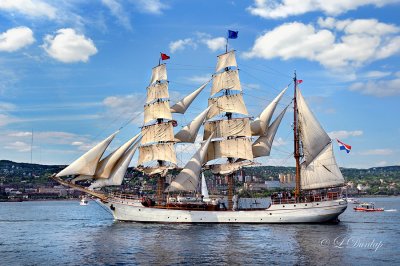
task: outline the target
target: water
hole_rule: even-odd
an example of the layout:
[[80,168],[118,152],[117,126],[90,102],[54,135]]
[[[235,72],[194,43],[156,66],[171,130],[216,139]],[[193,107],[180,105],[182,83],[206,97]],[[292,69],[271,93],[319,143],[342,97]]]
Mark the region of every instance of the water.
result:
[[78,201],[52,201],[9,203],[0,203],[0,265],[174,265],[178,264],[189,265],[199,264],[220,265],[352,265],[400,265],[400,252],[398,246],[400,235],[400,198],[386,198],[364,199],[364,201],[373,201],[379,206],[392,211],[385,212],[365,213],[355,212],[351,209],[352,205],[340,217],[342,222],[337,225],[316,225],[312,224],[276,225],[182,225],[126,223],[113,221],[112,216],[93,201],[87,206],[80,206]]

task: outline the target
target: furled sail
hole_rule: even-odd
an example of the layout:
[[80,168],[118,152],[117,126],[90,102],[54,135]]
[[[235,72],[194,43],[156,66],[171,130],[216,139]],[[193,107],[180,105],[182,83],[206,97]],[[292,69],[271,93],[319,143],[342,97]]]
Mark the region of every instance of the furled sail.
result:
[[109,178],[112,171],[115,166],[120,159],[129,147],[139,138],[140,134],[141,133],[139,133],[132,138],[106,157],[100,161],[98,165],[95,173],[94,178]]
[[280,93],[263,111],[255,120],[251,122],[251,128],[253,137],[254,136],[264,136],[269,125],[271,119],[278,103],[286,91],[288,87],[285,87]]
[[210,165],[210,169],[213,174],[224,175],[230,174],[239,170],[240,169],[244,166],[246,166],[254,164],[254,162],[246,160],[241,160],[240,158],[239,160],[233,163],[229,163],[221,164]]
[[157,99],[162,99],[169,98],[168,87],[168,83],[166,82],[162,83],[156,83],[147,87],[147,98],[146,103],[149,103]]
[[197,136],[199,130],[202,124],[203,123],[208,111],[209,111],[210,107],[206,109],[196,117],[193,121],[183,128],[176,134],[175,135],[175,140],[178,142],[194,143]]
[[161,118],[166,119],[172,119],[172,117],[169,105],[169,100],[158,100],[158,101],[148,104],[144,106],[144,122],[145,124],[153,120]]
[[251,142],[251,138],[233,138],[231,139],[217,140],[211,143],[208,150],[207,157],[207,161],[209,161],[220,158],[238,158],[248,160],[252,160],[253,158]]
[[306,166],[310,164],[319,153],[331,142],[330,138],[321,126],[309,108],[302,95],[299,89],[297,89],[296,94],[298,113],[299,128],[302,145],[304,156],[304,162]]
[[311,163],[307,165],[303,163],[301,166],[301,189],[315,189],[340,186],[344,184],[344,179],[336,162],[333,151],[333,146],[330,142],[315,158]]
[[147,162],[156,161],[160,160],[170,162],[174,164],[177,162],[176,157],[175,151],[173,143],[160,143],[151,145],[145,146],[143,146],[139,147],[140,153],[138,163],[138,165],[142,165]]
[[235,51],[233,50],[218,56],[218,59],[215,72],[219,72],[219,71],[228,67],[237,67],[237,64],[235,56]]
[[157,142],[161,142],[174,141],[173,128],[173,124],[172,120],[167,122],[145,126],[142,127],[142,139],[141,143],[144,144],[152,143]]
[[92,176],[94,175],[99,161],[106,149],[109,145],[115,136],[119,131],[117,131],[98,144],[76,160],[56,175],[58,177],[62,176],[75,175],[83,175]]
[[229,89],[230,90],[242,91],[238,73],[238,70],[229,70],[217,74],[213,76],[213,82],[211,90],[211,96],[223,90]]
[[208,139],[212,132],[215,138],[226,138],[232,136],[240,136],[251,137],[250,122],[249,118],[236,118],[228,120],[221,120],[209,121],[205,123],[204,128],[204,139]]
[[271,147],[278,128],[285,113],[288,107],[286,107],[279,115],[275,120],[268,128],[266,135],[262,136],[261,136],[252,144],[252,148],[253,154],[255,158],[257,157],[268,156],[270,155]]
[[167,74],[166,65],[164,64],[160,64],[152,69],[152,74],[150,84],[152,84],[157,81],[167,80]]
[[247,109],[244,102],[243,97],[241,93],[238,94],[226,95],[214,98],[209,98],[208,103],[209,106],[213,105],[207,115],[207,119],[209,119],[217,115],[225,112],[236,113],[246,115],[248,114]]
[[202,85],[197,89],[188,95],[175,104],[170,108],[170,112],[175,113],[179,113],[184,114],[185,112],[193,101],[198,95],[206,86],[209,82],[208,80],[207,82]]
[[206,153],[209,145],[211,141],[211,135],[208,140],[203,143],[203,144],[193,156],[185,166],[183,170],[179,173],[177,177],[172,181],[170,185],[166,190],[166,192],[179,191],[193,191],[197,189],[199,184],[199,177]]
[[127,150],[125,152],[119,159],[117,163],[110,174],[110,178],[106,179],[98,179],[93,182],[89,187],[89,189],[102,188],[100,187],[111,186],[117,186],[122,184],[123,179],[131,161],[134,154],[138,146],[140,141],[137,141],[136,143]]

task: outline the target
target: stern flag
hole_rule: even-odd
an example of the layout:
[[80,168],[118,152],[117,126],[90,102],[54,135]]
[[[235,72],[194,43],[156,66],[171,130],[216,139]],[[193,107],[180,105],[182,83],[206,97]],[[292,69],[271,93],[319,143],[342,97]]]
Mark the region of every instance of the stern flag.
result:
[[336,139],[340,148],[340,150],[344,150],[348,153],[350,152],[351,148],[351,146],[340,141],[341,140]]
[[161,58],[162,60],[166,60],[170,59],[170,56],[166,55],[168,54],[161,53]]
[[236,31],[228,30],[228,39],[237,39],[238,37],[238,31]]

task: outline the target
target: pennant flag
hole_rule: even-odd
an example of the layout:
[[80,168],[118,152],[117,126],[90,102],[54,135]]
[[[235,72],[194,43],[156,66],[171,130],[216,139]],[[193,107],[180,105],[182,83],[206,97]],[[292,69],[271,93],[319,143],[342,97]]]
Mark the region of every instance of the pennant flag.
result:
[[304,80],[297,80],[297,84],[301,84],[303,81]]
[[336,139],[339,145],[340,149],[340,150],[344,150],[348,153],[350,152],[351,148],[351,146],[340,141],[341,140]]
[[161,58],[162,60],[166,60],[170,59],[170,56],[166,55],[168,54],[161,53]]
[[228,30],[228,38],[230,39],[234,39],[238,38],[238,31],[236,31]]

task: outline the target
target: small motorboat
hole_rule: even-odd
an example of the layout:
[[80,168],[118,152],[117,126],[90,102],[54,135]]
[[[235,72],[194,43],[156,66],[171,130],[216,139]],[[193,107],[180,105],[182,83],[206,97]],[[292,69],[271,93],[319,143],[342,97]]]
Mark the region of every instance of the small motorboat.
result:
[[88,205],[88,201],[86,197],[81,197],[80,204],[81,206],[85,206]]
[[354,208],[355,211],[368,212],[384,211],[384,209],[382,208],[375,208],[375,207],[374,203],[362,203],[355,207]]
[[346,198],[347,202],[353,204],[359,204],[362,203],[358,200],[360,199],[354,198]]

